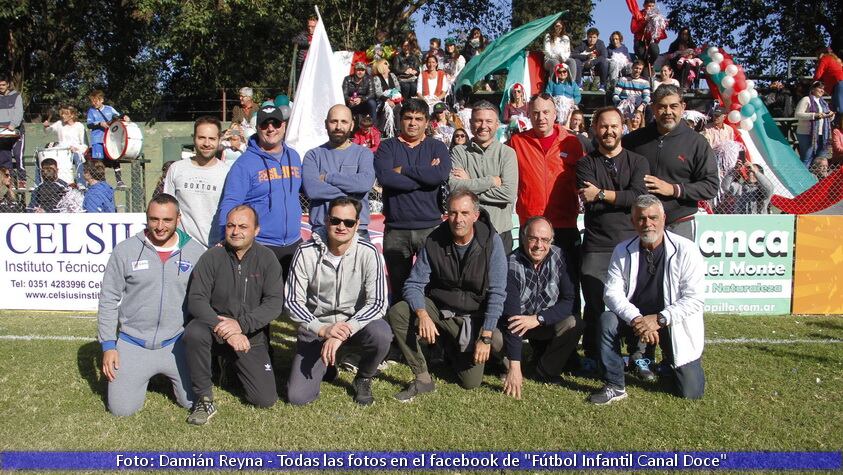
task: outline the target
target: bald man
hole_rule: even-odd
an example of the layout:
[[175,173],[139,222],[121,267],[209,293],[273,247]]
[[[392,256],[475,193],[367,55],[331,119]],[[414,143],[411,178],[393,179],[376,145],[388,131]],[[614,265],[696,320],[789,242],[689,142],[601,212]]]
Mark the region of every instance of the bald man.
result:
[[309,218],[312,230],[316,232],[324,229],[329,202],[334,199],[348,196],[359,200],[362,205],[359,220],[358,234],[368,239],[369,208],[368,195],[374,184],[375,176],[373,165],[373,154],[370,149],[353,143],[350,139],[354,126],[351,111],[346,105],[335,105],[329,110],[324,124],[329,137],[328,142],[307,152],[304,158],[302,171],[303,191],[309,202]]

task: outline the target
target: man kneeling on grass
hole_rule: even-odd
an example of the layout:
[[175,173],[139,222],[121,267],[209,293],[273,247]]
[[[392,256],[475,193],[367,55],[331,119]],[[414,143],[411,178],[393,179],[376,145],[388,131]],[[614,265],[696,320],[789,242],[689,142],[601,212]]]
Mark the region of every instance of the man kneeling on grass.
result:
[[635,201],[632,212],[633,226],[639,236],[622,242],[615,247],[609,268],[604,297],[608,311],[600,315],[599,328],[600,367],[606,386],[589,396],[592,403],[602,405],[626,398],[623,363],[619,350],[621,336],[631,331],[645,343],[660,345],[663,357],[663,366],[669,367],[676,386],[676,395],[689,399],[701,399],[704,392],[705,382],[701,359],[704,343],[703,300],[704,280],[704,260],[696,244],[692,241],[665,230],[665,213],[661,201],[653,195],[641,195]]
[[389,350],[392,334],[388,324],[382,319],[387,309],[387,287],[383,258],[375,246],[357,234],[362,203],[353,197],[334,198],[327,206],[326,226],[313,234],[311,239],[300,246],[294,255],[285,292],[286,312],[294,323],[299,324],[295,354],[288,384],[288,399],[291,404],[304,406],[319,397],[321,381],[336,379],[337,351],[342,346],[358,352],[361,358],[353,385],[355,394],[354,401],[361,405],[371,405],[374,401],[371,390],[372,379]]
[[183,344],[181,340],[185,325],[184,300],[191,272],[204,251],[204,247],[178,228],[180,214],[178,201],[170,194],[161,194],[149,203],[146,214],[147,225],[144,231],[120,243],[114,248],[104,273],[98,312],[98,335],[103,351],[102,371],[108,382],[107,408],[115,415],[126,417],[142,409],[149,380],[156,374],[163,374],[171,380],[177,402],[184,407],[190,407],[193,396],[190,391]]
[[[441,330],[447,334],[450,347],[446,346],[462,387],[469,389],[478,387],[482,381],[485,363],[490,355],[493,334],[502,311],[505,294],[507,266],[503,243],[490,221],[487,213],[481,209],[478,196],[468,190],[457,190],[450,195],[448,201],[448,220],[437,227],[428,237],[417,258],[403,289],[404,300],[390,308],[387,316],[397,343],[415,376],[415,380],[395,397],[400,401],[409,403],[416,395],[433,391],[435,387],[419,345],[418,337],[433,345]],[[498,331],[496,341],[500,342],[500,335]]]
[[528,219],[522,228],[519,248],[509,256],[506,296],[502,318],[499,322],[504,341],[507,371],[503,387],[504,393],[520,400],[523,376],[521,363],[523,340],[527,338],[532,346],[538,379],[547,382],[558,382],[560,374],[570,355],[575,351],[582,324],[581,320],[573,314],[574,288],[566,270],[564,251],[553,244],[554,231],[550,222],[542,216],[535,216]]
[[216,413],[212,390],[212,354],[234,356],[236,372],[245,390],[245,397],[248,402],[262,408],[272,407],[277,400],[276,384],[269,350],[269,324],[281,314],[283,306],[283,281],[281,265],[272,250],[254,241],[260,230],[258,214],[250,205],[238,205],[228,212],[224,245],[210,248],[197,263],[188,294],[188,309],[193,319],[185,328],[185,339],[193,389],[197,398],[187,422],[196,425],[206,424]]

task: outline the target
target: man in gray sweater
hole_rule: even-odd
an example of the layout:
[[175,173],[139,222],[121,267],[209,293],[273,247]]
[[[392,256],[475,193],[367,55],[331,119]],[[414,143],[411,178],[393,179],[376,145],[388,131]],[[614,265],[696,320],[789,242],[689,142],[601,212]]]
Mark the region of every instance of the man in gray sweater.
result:
[[108,382],[107,408],[115,415],[128,416],[140,410],[143,405],[148,382],[155,374],[163,374],[171,380],[177,402],[184,407],[190,407],[192,399],[181,338],[185,322],[184,303],[188,280],[204,248],[178,228],[179,218],[178,202],[171,195],[161,194],[150,202],[147,209],[147,229],[115,246],[107,264],[103,279],[98,312],[98,337],[103,349],[102,371]]
[[518,168],[515,150],[497,141],[496,134],[499,125],[497,108],[488,101],[482,100],[473,105],[470,124],[473,137],[467,144],[454,147],[451,152],[452,168],[449,182],[451,190],[466,189],[476,194],[480,200],[480,206],[488,213],[495,230],[500,235],[507,255],[512,250],[513,242],[511,231],[513,227],[512,216],[517,195],[518,181]]
[[326,227],[313,234],[310,240],[302,244],[294,255],[285,293],[285,309],[292,321],[298,325],[296,350],[288,383],[288,399],[291,404],[304,405],[318,398],[321,381],[336,377],[337,351],[340,347],[348,348],[361,356],[354,384],[354,401],[361,405],[372,405],[371,381],[388,351],[393,336],[389,325],[382,319],[388,307],[387,286],[383,258],[375,246],[357,234],[361,211],[361,202],[353,198],[344,197],[332,200],[328,205],[325,221]]

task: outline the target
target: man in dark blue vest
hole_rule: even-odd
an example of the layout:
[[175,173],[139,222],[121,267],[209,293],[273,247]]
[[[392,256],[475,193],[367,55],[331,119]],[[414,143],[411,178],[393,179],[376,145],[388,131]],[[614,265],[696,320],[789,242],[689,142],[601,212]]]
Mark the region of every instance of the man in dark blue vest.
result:
[[496,352],[503,344],[496,326],[503,309],[505,297],[507,266],[506,256],[501,239],[492,225],[486,212],[481,210],[477,195],[467,190],[458,190],[450,195],[448,201],[448,220],[437,227],[428,237],[417,258],[403,289],[404,300],[393,306],[387,315],[398,345],[415,376],[414,381],[395,396],[399,401],[409,402],[417,395],[433,391],[435,387],[419,345],[418,337],[432,345],[443,331],[447,339],[446,351],[453,353],[451,358],[461,386],[467,389],[477,388],[482,382],[484,366],[491,352],[493,332],[496,336]]

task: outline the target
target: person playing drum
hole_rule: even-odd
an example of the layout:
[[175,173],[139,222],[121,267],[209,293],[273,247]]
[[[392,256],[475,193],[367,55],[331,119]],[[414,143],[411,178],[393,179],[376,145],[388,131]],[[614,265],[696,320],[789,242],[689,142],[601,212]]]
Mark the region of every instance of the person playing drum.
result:
[[77,121],[78,111],[73,105],[62,105],[59,109],[59,115],[61,120],[50,123],[49,119],[43,122],[44,129],[52,131],[58,136],[58,141],[54,148],[69,150],[72,155],[73,174],[77,185],[80,189],[85,189],[85,181],[82,175],[82,164],[84,161],[83,157],[88,148],[85,142],[85,126],[81,123]]
[[[111,106],[104,104],[104,92],[98,89],[92,91],[89,96],[92,107],[87,110],[87,126],[91,131],[91,158],[95,160],[102,160],[105,158],[104,149],[104,136],[110,125],[116,120],[129,121],[129,117],[121,114]],[[122,189],[126,187],[122,179],[119,160],[105,160],[106,166],[114,169],[117,189]]]

